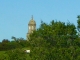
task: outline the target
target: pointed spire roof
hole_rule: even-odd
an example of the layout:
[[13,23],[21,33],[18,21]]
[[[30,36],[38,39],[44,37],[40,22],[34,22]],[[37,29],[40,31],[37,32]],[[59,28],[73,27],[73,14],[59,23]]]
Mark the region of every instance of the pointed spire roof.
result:
[[32,16],[32,21],[33,19],[33,14]]
[[33,18],[33,14],[29,23],[30,24],[36,24],[36,23]]

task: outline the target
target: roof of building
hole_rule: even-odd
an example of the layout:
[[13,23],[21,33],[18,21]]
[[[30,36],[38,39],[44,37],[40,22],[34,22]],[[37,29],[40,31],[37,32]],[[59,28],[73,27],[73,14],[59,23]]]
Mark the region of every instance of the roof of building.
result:
[[36,24],[35,20],[34,22],[33,15],[32,18],[29,22],[29,24]]

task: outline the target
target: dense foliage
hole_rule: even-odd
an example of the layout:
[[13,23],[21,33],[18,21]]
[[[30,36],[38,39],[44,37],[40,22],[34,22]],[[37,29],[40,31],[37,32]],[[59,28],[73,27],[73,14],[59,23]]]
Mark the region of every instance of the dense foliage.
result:
[[1,43],[0,44],[0,51],[13,50],[11,49],[22,48],[30,46],[29,45],[29,44],[25,39],[21,38],[12,37],[13,41],[9,41],[8,39],[3,39]]
[[[31,56],[33,60],[37,60],[35,59],[40,60],[74,60],[72,59],[76,60],[74,59],[79,58],[79,54],[78,56],[79,50],[79,39],[77,33],[77,31],[75,25],[68,22],[67,24],[64,23],[59,21],[59,22],[56,21],[55,23],[54,20],[49,24],[45,24],[47,23],[42,22],[40,28],[35,31],[34,32],[34,33],[29,36],[31,37],[29,41],[31,45],[31,52],[32,50],[31,54],[32,52]],[[77,49],[78,47],[78,51]]]
[[[27,41],[21,38],[18,39],[14,37],[11,38],[15,40],[14,41],[4,40],[0,43],[0,50],[3,51],[7,51],[4,53],[8,55],[7,56],[6,58],[5,56],[7,55],[5,55],[3,56],[5,57],[4,59],[2,57],[2,60],[8,59],[9,60],[27,60],[25,59],[30,60],[80,60],[80,16],[78,16],[77,25],[77,27],[73,24],[69,22],[67,23],[66,23],[59,21],[55,21],[53,20],[48,24],[42,21],[40,27],[30,35],[29,41]],[[29,54],[25,54],[24,50],[21,48],[23,48],[27,47],[25,48],[29,47],[31,52]],[[29,59],[26,58],[31,58]]]

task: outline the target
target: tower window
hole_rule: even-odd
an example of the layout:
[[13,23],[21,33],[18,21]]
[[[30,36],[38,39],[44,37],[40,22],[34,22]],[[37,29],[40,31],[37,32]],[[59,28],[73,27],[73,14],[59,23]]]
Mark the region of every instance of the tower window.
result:
[[29,28],[30,30],[30,25]]
[[32,28],[33,30],[33,25]]

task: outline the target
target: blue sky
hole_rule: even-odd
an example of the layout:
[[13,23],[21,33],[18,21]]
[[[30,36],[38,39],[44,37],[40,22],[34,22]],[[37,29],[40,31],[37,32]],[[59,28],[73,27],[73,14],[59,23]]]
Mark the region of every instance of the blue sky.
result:
[[23,37],[22,38],[26,39],[26,35],[28,31],[28,22],[30,21],[32,14],[34,17],[35,22],[36,20],[37,28],[40,26],[41,19],[42,20],[47,23],[50,23],[50,21],[55,20],[64,22],[68,22],[68,21],[75,24],[76,26],[77,24],[77,15],[80,15],[80,0],[0,0],[0,41],[4,40],[2,39],[7,39],[11,40],[11,37],[14,36],[17,38]]

